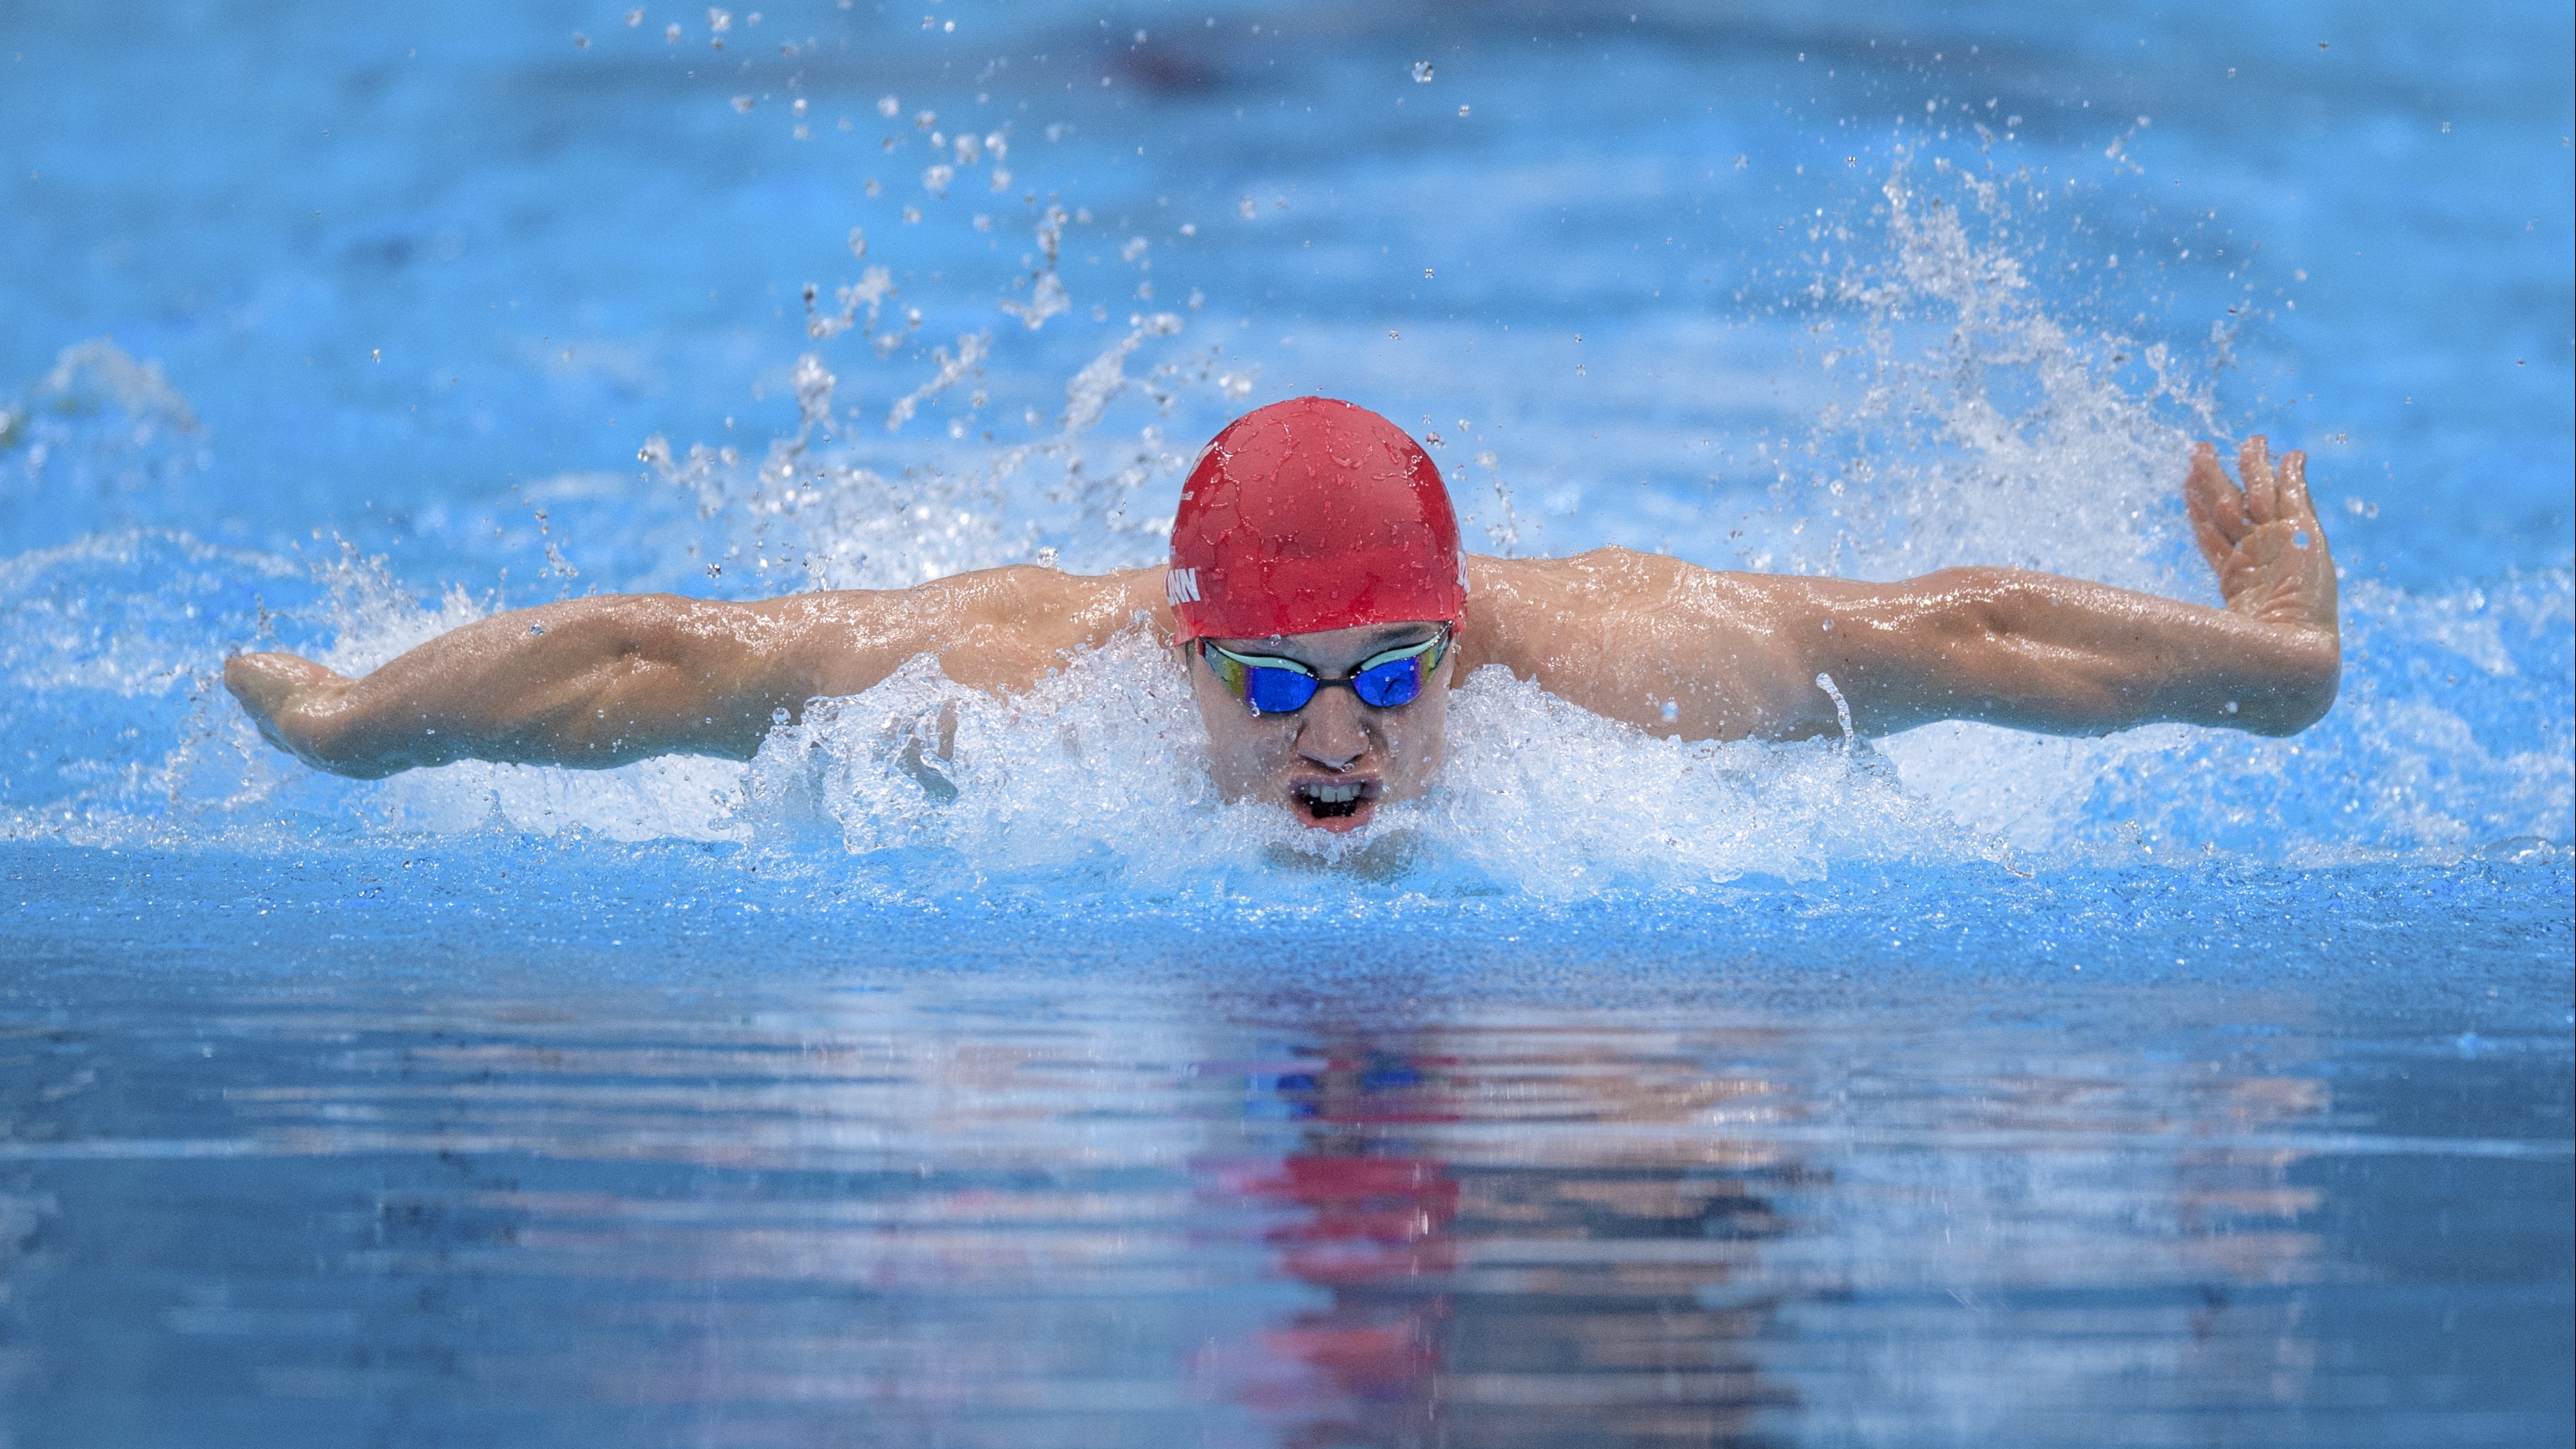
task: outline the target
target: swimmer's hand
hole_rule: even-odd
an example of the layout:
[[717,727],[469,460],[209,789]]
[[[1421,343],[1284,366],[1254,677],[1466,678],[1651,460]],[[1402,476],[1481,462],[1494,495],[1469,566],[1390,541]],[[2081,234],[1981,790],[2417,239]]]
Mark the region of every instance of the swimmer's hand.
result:
[[2199,545],[2213,569],[2229,611],[2263,622],[2338,632],[2336,575],[2304,477],[2305,454],[2294,450],[2272,463],[2264,435],[2246,439],[2238,455],[2243,488],[2228,478],[2209,441],[2196,444],[2184,487],[2187,510]]
[[225,661],[224,682],[266,741],[314,767],[369,779],[392,773],[401,766],[370,770],[364,762],[338,763],[326,756],[320,742],[328,737],[332,717],[355,682],[313,661],[288,653],[241,654]]

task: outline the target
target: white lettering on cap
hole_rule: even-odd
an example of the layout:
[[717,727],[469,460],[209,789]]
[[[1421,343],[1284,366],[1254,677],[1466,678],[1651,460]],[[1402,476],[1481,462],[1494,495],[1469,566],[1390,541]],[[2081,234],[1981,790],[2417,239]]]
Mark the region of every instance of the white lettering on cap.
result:
[[1201,601],[1197,568],[1169,568],[1166,575],[1167,602],[1176,606],[1182,603],[1196,603]]

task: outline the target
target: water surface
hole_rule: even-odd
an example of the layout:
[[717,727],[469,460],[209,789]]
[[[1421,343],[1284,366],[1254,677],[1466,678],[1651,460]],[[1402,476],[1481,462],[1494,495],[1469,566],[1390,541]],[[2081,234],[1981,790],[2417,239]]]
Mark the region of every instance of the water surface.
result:
[[[984,5],[659,11],[570,3],[355,15],[315,6],[15,7],[0,18],[0,1004],[0,1441],[134,1445],[2564,1444],[2570,1436],[2576,791],[2569,17],[2561,8],[1924,7]],[[2188,440],[2260,430],[2308,451],[2345,582],[2347,677],[2335,714],[2288,742],[2159,728],[2091,742],[1936,728],[1865,746],[1670,746],[1487,675],[1462,690],[1445,787],[1335,850],[1213,798],[1166,666],[1130,638],[1011,703],[966,697],[922,667],[777,735],[757,762],[659,761],[601,774],[465,765],[370,784],[315,777],[262,746],[216,684],[227,652],[281,644],[354,670],[491,610],[602,590],[739,598],[1048,559],[1083,570],[1152,563],[1196,442],[1240,408],[1311,390],[1356,398],[1430,441],[1480,550],[1555,554],[1617,541],[1712,565],[1897,577],[1954,562],[2020,563],[2213,603],[2174,493]],[[906,757],[947,719],[958,746],[934,785]]]

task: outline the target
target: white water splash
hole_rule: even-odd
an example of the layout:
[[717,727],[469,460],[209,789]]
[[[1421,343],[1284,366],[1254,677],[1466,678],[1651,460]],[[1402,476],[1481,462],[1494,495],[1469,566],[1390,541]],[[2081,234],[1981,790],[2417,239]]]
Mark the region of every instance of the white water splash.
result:
[[1757,874],[1797,880],[1821,876],[1834,861],[2003,859],[1903,790],[1883,764],[1837,745],[1674,744],[1580,710],[1496,668],[1479,672],[1451,696],[1449,765],[1425,799],[1384,806],[1373,825],[1344,836],[1315,832],[1272,804],[1220,805],[1205,763],[1205,731],[1174,659],[1137,630],[1078,657],[1022,698],[1002,701],[951,685],[925,656],[866,694],[815,708],[799,726],[775,730],[746,778],[744,819],[757,834],[833,842],[854,853],[932,848],[993,876],[1071,872],[1131,887],[1173,889],[1199,879],[1334,865],[1563,898],[1614,888],[1691,887]]
[[[2434,857],[2570,837],[2569,578],[2563,571],[2427,596],[2349,587],[2346,697],[2320,727],[2286,742],[2161,726],[2104,740],[2054,740],[1968,725],[1933,726],[1848,755],[1840,745],[1680,745],[1649,738],[1488,670],[1454,695],[1450,764],[1434,792],[1348,837],[1322,838],[1273,807],[1220,805],[1201,761],[1202,728],[1168,656],[1133,634],[1075,660],[1023,697],[1000,701],[952,686],[924,661],[773,736],[754,763],[672,758],[596,773],[468,763],[367,784],[314,775],[267,748],[212,684],[225,650],[263,642],[271,617],[213,595],[307,581],[289,615],[331,667],[359,671],[493,609],[496,595],[450,586],[425,603],[380,562],[328,544],[316,562],[128,532],[21,554],[0,567],[8,719],[47,764],[14,769],[0,834],[96,842],[512,832],[734,842],[805,858],[927,862],[974,880],[1029,878],[1150,892],[1287,880],[1316,867],[1401,876],[1440,891],[1504,890],[1553,899],[1620,889],[1683,890],[1748,875],[1809,879],[1847,863],[2194,858],[2214,852],[2271,862]],[[2020,563],[2215,602],[2183,540],[2176,491],[2186,438],[2218,430],[2193,370],[2158,350],[2076,330],[2043,304],[2019,264],[2007,187],[1935,166],[1930,184],[1901,167],[1888,179],[1883,250],[1818,290],[1851,341],[1828,355],[1853,390],[1820,419],[1758,542],[1780,566],[1890,577],[1961,562]],[[1178,315],[1153,314],[1070,373],[1051,429],[1019,443],[889,441],[874,427],[842,433],[833,373],[811,355],[793,370],[799,424],[755,462],[725,447],[648,445],[654,480],[631,515],[763,593],[789,586],[893,587],[970,568],[1053,557],[1079,572],[1152,562],[1197,434],[1165,434],[1182,399],[1230,409],[1251,383],[1217,350],[1150,351],[1183,329]],[[96,419],[184,432],[185,402],[130,358],[123,368],[59,368]],[[984,333],[905,390],[918,411],[1013,364]],[[30,433],[69,413],[21,411],[15,465],[30,477],[29,439],[95,464],[133,428]]]

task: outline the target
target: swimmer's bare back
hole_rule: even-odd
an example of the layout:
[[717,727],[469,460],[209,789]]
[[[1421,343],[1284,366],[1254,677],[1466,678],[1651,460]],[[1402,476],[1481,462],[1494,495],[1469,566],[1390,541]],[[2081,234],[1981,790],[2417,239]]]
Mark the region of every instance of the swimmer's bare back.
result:
[[[2334,568],[2295,451],[2274,464],[2257,436],[2239,454],[2244,488],[2229,480],[2206,444],[2195,450],[2184,488],[2195,535],[2227,601],[2222,610],[2020,569],[1958,568],[1892,584],[1712,571],[1666,557],[1612,548],[1558,560],[1470,559],[1468,616],[1458,639],[1458,677],[1496,663],[1577,705],[1656,734],[1691,739],[1804,738],[1840,732],[1836,693],[1864,735],[1953,718],[2086,736],[2164,720],[2285,736],[2318,720],[2334,701],[2341,667]],[[659,595],[596,597],[506,613],[448,633],[355,680],[290,654],[246,654],[228,661],[225,681],[269,740],[318,768],[367,779],[464,758],[600,768],[673,752],[749,759],[781,713],[795,719],[809,700],[858,694],[925,652],[960,686],[1013,693],[1142,620],[1165,641],[1174,631],[1160,567],[1086,578],[1025,565],[956,576],[903,590],[826,592],[735,605]]]

